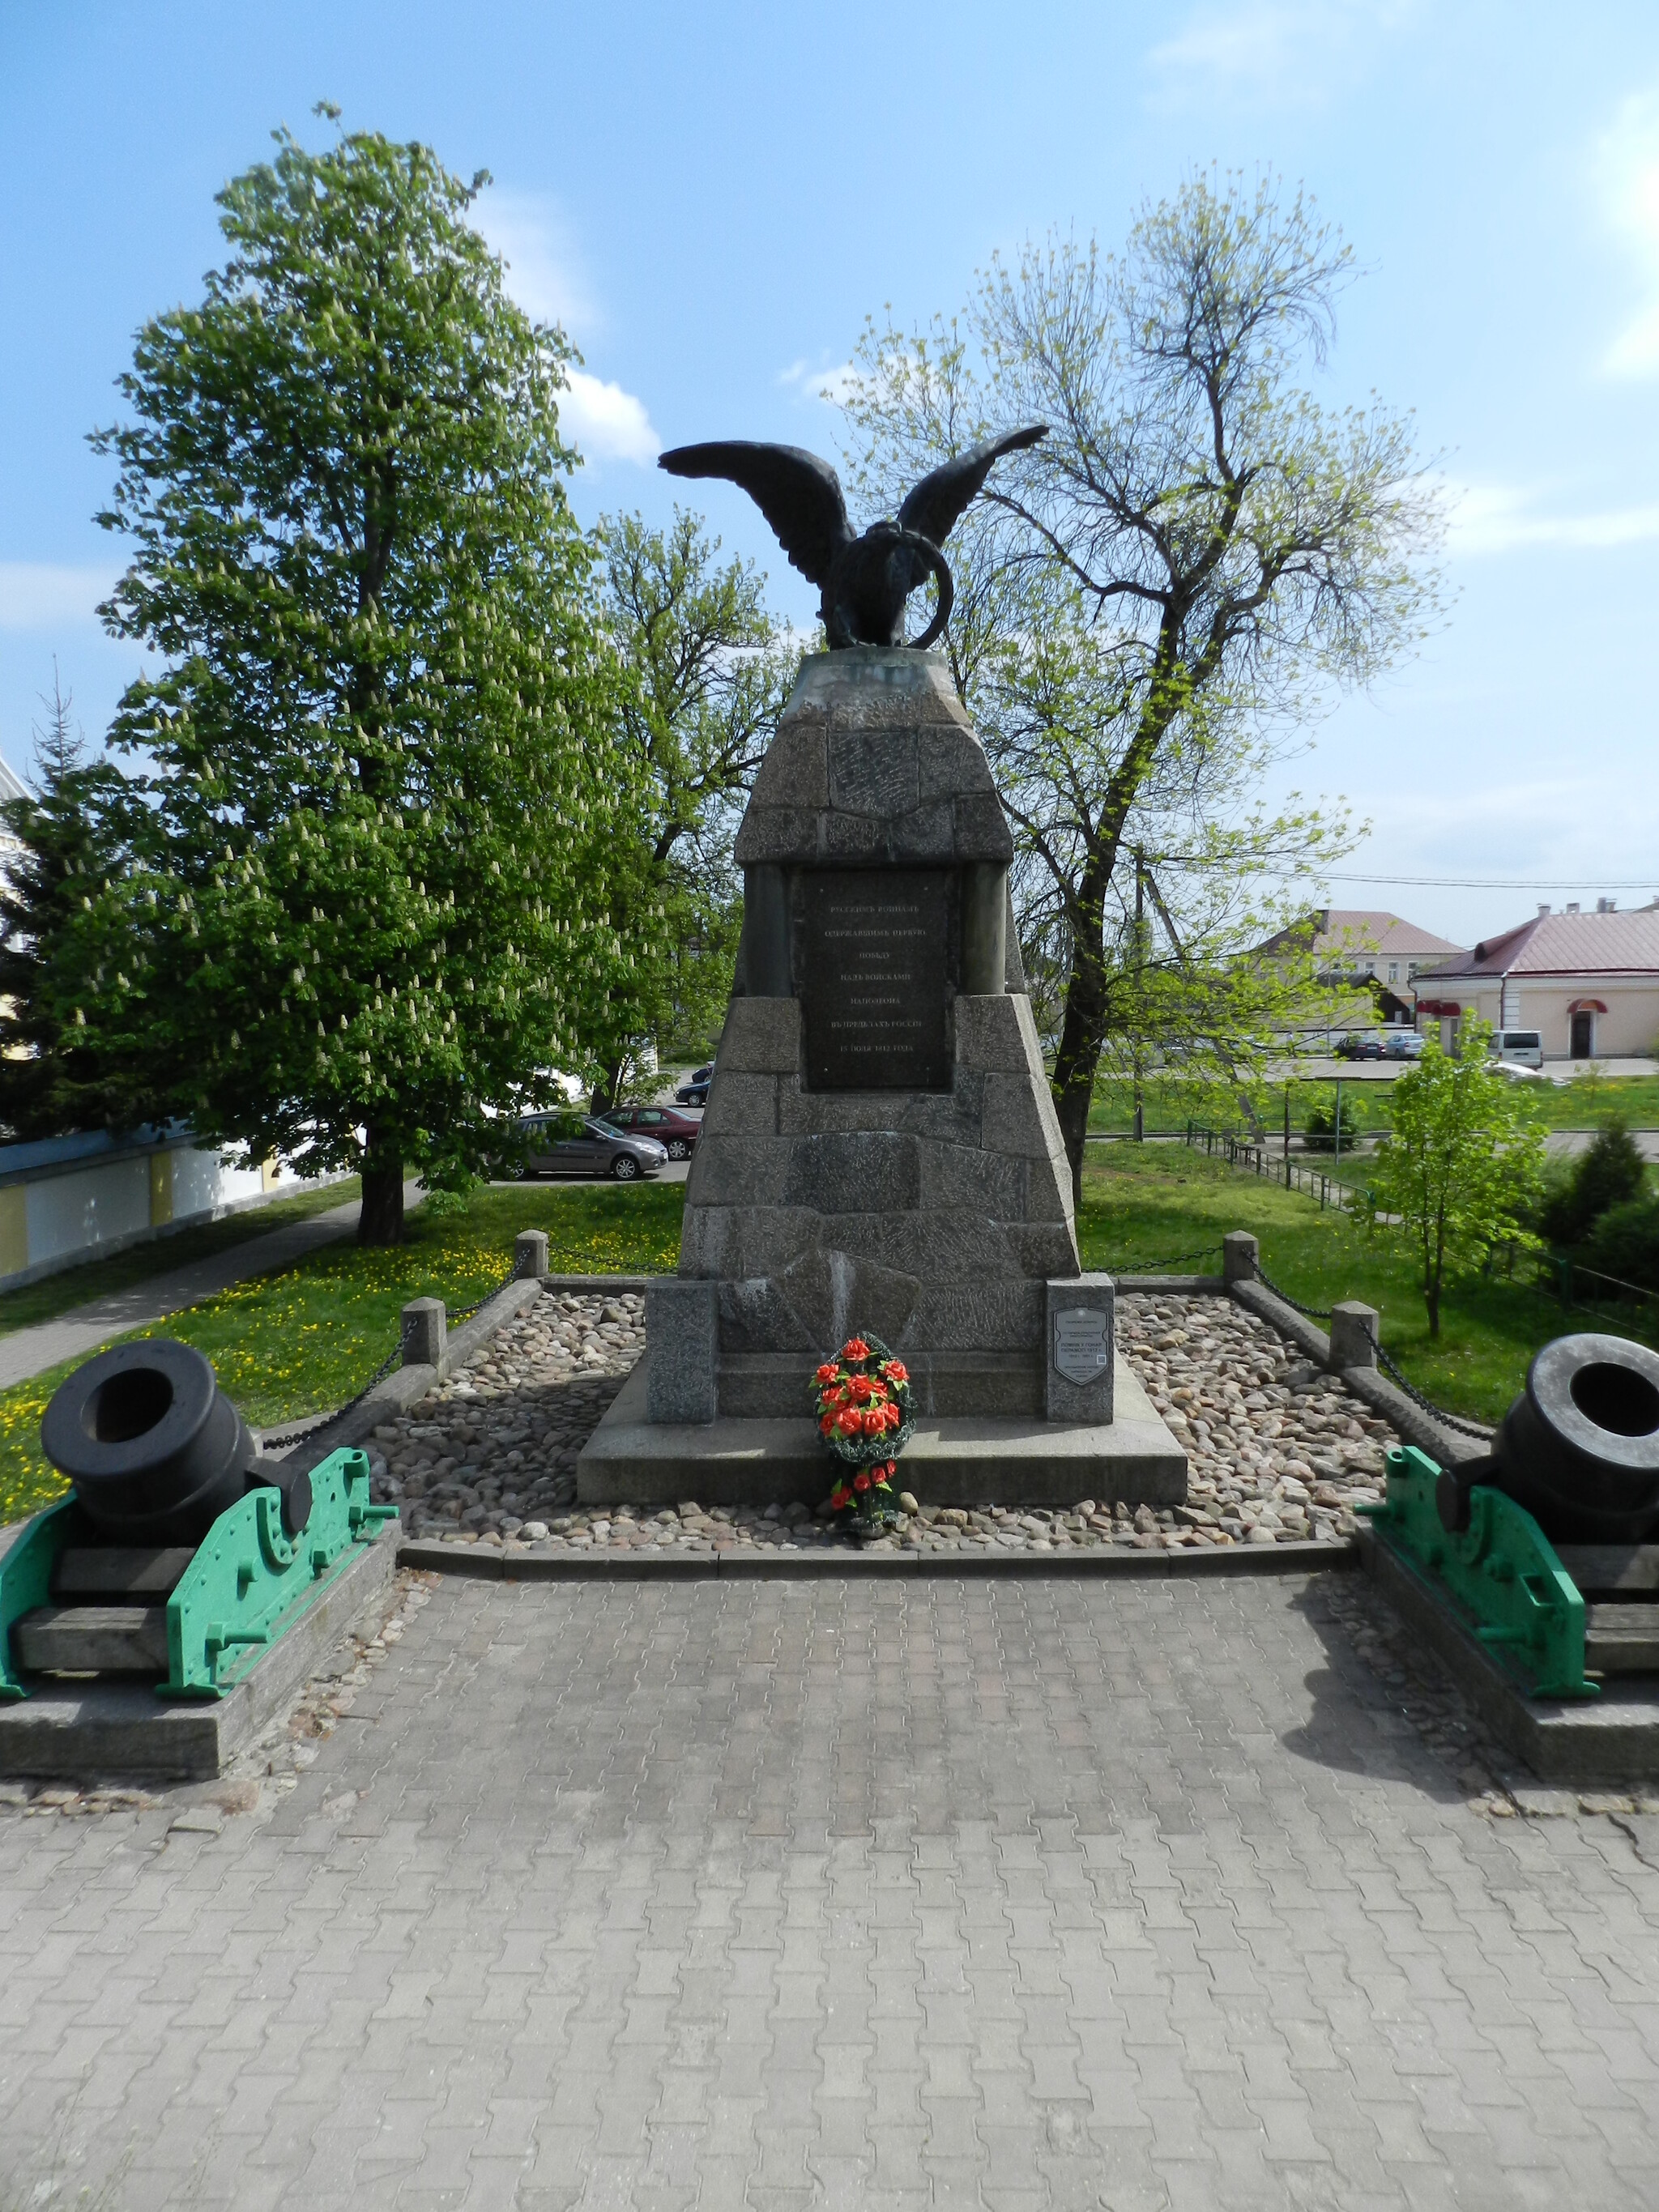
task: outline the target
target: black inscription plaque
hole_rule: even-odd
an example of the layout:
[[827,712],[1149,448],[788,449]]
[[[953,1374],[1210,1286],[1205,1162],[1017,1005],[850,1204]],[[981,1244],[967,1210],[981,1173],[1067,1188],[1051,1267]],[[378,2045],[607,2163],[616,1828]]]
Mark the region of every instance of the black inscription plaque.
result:
[[951,1087],[951,1066],[945,1020],[951,906],[949,871],[886,869],[869,872],[807,872],[803,877],[797,971],[805,1030],[808,1089],[817,1091],[885,1089],[945,1091]]

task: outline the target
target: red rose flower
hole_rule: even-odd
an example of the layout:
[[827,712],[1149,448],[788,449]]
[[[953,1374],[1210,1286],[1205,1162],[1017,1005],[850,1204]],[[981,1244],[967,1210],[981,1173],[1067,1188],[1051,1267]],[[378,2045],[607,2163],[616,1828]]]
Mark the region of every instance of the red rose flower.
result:
[[848,1391],[854,1403],[862,1404],[868,1401],[875,1387],[871,1378],[866,1376],[861,1375],[851,1377]]
[[884,1432],[887,1424],[884,1408],[872,1407],[864,1411],[861,1416],[863,1433],[867,1436],[878,1436]]
[[825,1413],[821,1419],[819,1424],[821,1433],[828,1437],[834,1432],[836,1423],[835,1415],[830,1413]]
[[836,1368],[833,1363],[824,1363],[816,1370],[815,1381],[820,1385],[824,1385],[833,1382],[836,1376]]
[[866,1491],[871,1486],[871,1475],[866,1472],[861,1471],[854,1477],[854,1488],[860,1492]]
[[835,1417],[836,1425],[843,1435],[850,1437],[861,1433],[864,1416],[858,1409],[852,1407],[843,1407]]
[[884,1363],[880,1371],[896,1383],[901,1384],[907,1382],[908,1379],[907,1369],[902,1361],[893,1358]]
[[853,1337],[844,1345],[840,1356],[845,1361],[860,1361],[870,1357],[870,1347],[861,1338]]

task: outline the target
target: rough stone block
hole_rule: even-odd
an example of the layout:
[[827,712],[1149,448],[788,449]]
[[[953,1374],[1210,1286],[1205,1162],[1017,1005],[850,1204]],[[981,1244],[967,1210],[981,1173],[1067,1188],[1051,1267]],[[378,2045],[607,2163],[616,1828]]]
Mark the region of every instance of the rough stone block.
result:
[[745,866],[769,861],[809,862],[817,857],[820,811],[808,807],[750,805],[735,842],[734,858],[738,866]]
[[1376,1368],[1379,1317],[1377,1310],[1358,1300],[1335,1302],[1332,1310],[1329,1331],[1329,1364],[1335,1369]]
[[714,1282],[677,1278],[663,1278],[648,1285],[646,1293],[647,1373],[647,1419],[657,1424],[706,1424],[717,1415],[718,1293]]
[[897,730],[871,731],[838,727],[832,732],[828,744],[829,804],[832,808],[858,815],[878,815],[889,819],[909,814],[918,805],[917,739],[915,732]]
[[970,1284],[1017,1279],[1021,1272],[1004,1228],[969,1207],[894,1214],[842,1214],[825,1223],[822,1240],[860,1258],[899,1270],[924,1284]]
[[774,1074],[730,1073],[721,1066],[711,1089],[701,1127],[700,1145],[716,1134],[767,1136],[777,1133],[779,1078]]
[[1103,1426],[1113,1421],[1115,1358],[1114,1280],[1102,1273],[1048,1281],[1046,1286],[1046,1414],[1050,1421]]
[[980,742],[964,724],[923,728],[918,734],[918,796],[921,802],[964,796],[995,796],[994,781]]
[[756,777],[751,799],[762,806],[817,810],[830,804],[826,742],[827,718],[818,717],[808,721],[787,721],[781,726]]
[[688,1178],[687,1207],[770,1206],[799,1202],[785,1197],[784,1184],[791,1166],[792,1146],[776,1136],[705,1131],[696,1144]]
[[921,1145],[921,1206],[925,1209],[966,1207],[975,1209],[990,1219],[1006,1224],[1027,1218],[1029,1163],[1024,1159],[987,1152],[970,1145],[925,1142]]
[[[1019,1018],[1019,1008],[1030,1003],[1006,994],[960,995],[952,1001],[956,1035],[956,1055],[958,1065],[991,1072],[1025,1074],[1030,1070],[1027,1037]],[[1042,1077],[1041,1058],[1036,1061],[1037,1074]]]
[[1078,1252],[1073,1225],[1069,1220],[1044,1223],[1019,1222],[1005,1224],[1002,1230],[1013,1249],[1024,1273],[1044,1279],[1075,1278],[1079,1271]]
[[829,811],[819,817],[819,851],[823,859],[866,860],[875,858],[898,865],[917,862],[950,863],[953,854],[953,826],[948,805],[943,803],[914,809],[898,817]]
[[410,1302],[402,1308],[400,1332],[401,1364],[441,1366],[447,1340],[447,1313],[443,1300],[424,1297]]
[[1042,1350],[1045,1286],[1042,1281],[1006,1280],[999,1283],[925,1284],[919,1293],[908,1334],[909,1343],[941,1351],[968,1350]]
[[720,1044],[711,1098],[728,1073],[759,1073],[794,1076],[798,1072],[800,1048],[800,1009],[794,999],[738,999],[732,1000]]
[[1040,1091],[1026,1077],[993,1073],[986,1077],[983,1139],[988,1150],[1048,1159],[1059,1145],[1059,1130],[1045,1083]]
[[763,1277],[722,1282],[719,1286],[720,1344],[722,1354],[771,1352],[798,1352],[803,1355],[821,1356],[821,1337],[788,1303],[777,1279]]
[[921,1291],[915,1278],[877,1259],[825,1245],[798,1258],[778,1279],[778,1287],[815,1352],[822,1358],[838,1347],[855,1328],[870,1328],[896,1350],[905,1339]]
[[714,1206],[687,1208],[684,1218],[679,1266],[684,1274],[727,1279],[775,1275],[820,1242],[820,1222],[817,1214],[804,1209]]
[[954,851],[957,859],[963,860],[981,860],[1007,864],[1012,858],[1012,837],[999,799],[993,795],[957,797],[951,804]]
[[921,1201],[920,1146],[914,1136],[888,1129],[803,1135],[780,1142],[787,1158],[781,1185],[781,1203],[811,1208],[825,1216],[876,1211],[890,1213],[914,1210]]

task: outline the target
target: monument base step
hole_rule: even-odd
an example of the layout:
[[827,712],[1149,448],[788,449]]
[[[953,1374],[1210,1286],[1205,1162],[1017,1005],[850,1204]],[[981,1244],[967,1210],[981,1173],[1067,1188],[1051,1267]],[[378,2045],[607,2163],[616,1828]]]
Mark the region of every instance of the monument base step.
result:
[[[1119,1355],[1115,1375],[1115,1418],[1109,1425],[1073,1426],[1025,1414],[921,1418],[901,1459],[898,1485],[925,1504],[1069,1506],[1091,1497],[1098,1503],[1173,1506],[1186,1499],[1187,1455],[1154,1411],[1128,1364]],[[581,1504],[818,1504],[828,1493],[836,1467],[809,1417],[727,1415],[705,1425],[653,1424],[647,1420],[646,1359],[641,1359],[577,1459],[577,1498]]]
[[[917,1418],[1009,1415],[1041,1419],[1044,1407],[1045,1373],[1040,1352],[906,1352],[902,1356],[910,1377],[912,1407]],[[720,1414],[739,1419],[799,1418],[809,1403],[808,1385],[812,1364],[800,1353],[721,1353],[716,1370]]]

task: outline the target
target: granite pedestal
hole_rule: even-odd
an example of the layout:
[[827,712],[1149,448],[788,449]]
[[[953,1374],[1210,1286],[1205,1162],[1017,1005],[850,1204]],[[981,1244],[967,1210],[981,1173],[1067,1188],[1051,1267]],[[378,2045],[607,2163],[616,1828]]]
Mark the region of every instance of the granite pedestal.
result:
[[[1184,1493],[1184,1455],[1144,1401],[1132,1415],[1116,1407],[1111,1283],[1079,1269],[1069,1170],[1012,924],[1009,830],[985,756],[939,658],[901,649],[861,647],[808,658],[757,777],[735,850],[745,874],[745,920],[736,983],[688,1185],[678,1275],[647,1294],[645,1366],[578,1463],[581,1499],[726,1498],[716,1484],[742,1480],[744,1498],[821,1494],[829,1470],[808,1419],[808,1377],[855,1329],[873,1333],[907,1363],[919,1431],[902,1459],[904,1484],[922,1493],[1065,1503],[1085,1496],[1170,1504]],[[617,1428],[641,1432],[617,1457]]]

